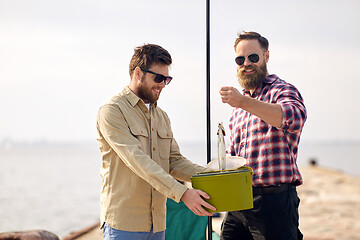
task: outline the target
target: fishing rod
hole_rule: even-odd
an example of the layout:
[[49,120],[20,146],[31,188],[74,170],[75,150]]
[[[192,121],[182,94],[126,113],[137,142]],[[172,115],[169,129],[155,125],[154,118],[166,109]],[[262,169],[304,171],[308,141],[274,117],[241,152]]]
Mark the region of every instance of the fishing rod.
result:
[[[210,117],[210,0],[206,0],[206,107],[207,135],[207,162],[208,164],[211,160],[211,133],[210,128],[211,130]],[[212,240],[212,218],[210,215],[208,218],[208,240]]]

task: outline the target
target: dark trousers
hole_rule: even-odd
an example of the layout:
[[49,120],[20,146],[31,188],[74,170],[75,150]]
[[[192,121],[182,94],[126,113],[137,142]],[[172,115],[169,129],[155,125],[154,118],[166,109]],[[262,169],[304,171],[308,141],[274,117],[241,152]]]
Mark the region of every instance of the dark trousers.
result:
[[280,187],[253,188],[254,205],[253,209],[230,212],[228,212],[222,224],[221,235],[221,240],[234,240],[232,239],[241,240],[299,240],[303,239],[303,236],[298,228],[299,217],[298,213],[298,209],[300,201],[297,194],[296,187],[290,184],[285,184]]

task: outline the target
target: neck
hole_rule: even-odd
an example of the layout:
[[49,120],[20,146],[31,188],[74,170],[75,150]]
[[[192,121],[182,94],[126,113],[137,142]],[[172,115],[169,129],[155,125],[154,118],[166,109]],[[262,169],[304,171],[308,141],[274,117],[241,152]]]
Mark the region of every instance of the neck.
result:
[[135,80],[133,79],[131,79],[130,84],[128,86],[133,93],[137,95],[136,87],[135,84]]

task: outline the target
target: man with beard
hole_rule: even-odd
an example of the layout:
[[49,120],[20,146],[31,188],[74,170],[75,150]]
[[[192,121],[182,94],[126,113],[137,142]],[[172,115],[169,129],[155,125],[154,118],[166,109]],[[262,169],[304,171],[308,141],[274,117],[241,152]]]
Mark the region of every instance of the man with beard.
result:
[[155,240],[165,239],[166,211],[166,203],[167,197],[177,202],[183,201],[189,209],[197,215],[204,216],[212,215],[203,208],[216,209],[202,199],[210,197],[200,190],[189,189],[172,177],[182,181],[190,181],[190,177],[196,173],[207,169],[192,163],[181,155],[179,148],[173,136],[169,119],[166,113],[156,105],[163,88],[173,79],[167,74],[172,60],[170,54],[160,46],[152,44],[147,44],[136,48],[129,65],[130,83],[122,92],[112,98],[99,110],[97,120],[98,140],[102,158],[101,175],[102,179],[101,196],[101,227],[103,231],[103,239],[108,240],[150,239]]
[[236,54],[237,72],[239,83],[244,89],[242,94],[234,87],[222,87],[220,91],[222,102],[231,105],[234,109],[229,124],[231,141],[228,151],[231,155],[240,156],[246,158],[246,165],[253,169],[253,187],[254,209],[228,212],[223,222],[221,239],[264,240],[293,240],[302,239],[302,235],[298,228],[299,217],[298,213],[299,199],[295,188],[302,183],[302,179],[296,162],[299,142],[302,129],[306,119],[306,109],[299,91],[292,85],[282,80],[276,75],[269,75],[266,65],[269,59],[268,40],[255,32],[243,32],[238,35],[234,46]]

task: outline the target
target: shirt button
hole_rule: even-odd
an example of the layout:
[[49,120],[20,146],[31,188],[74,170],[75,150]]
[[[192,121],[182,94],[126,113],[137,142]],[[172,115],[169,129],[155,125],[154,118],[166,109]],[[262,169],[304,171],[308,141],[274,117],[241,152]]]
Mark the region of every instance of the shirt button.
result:
[[152,128],[152,131],[154,131],[154,128]]
[[154,146],[153,151],[155,151],[155,147]]

